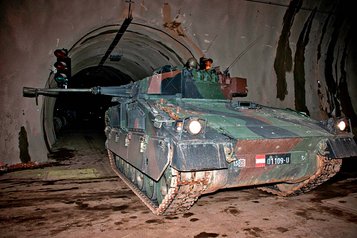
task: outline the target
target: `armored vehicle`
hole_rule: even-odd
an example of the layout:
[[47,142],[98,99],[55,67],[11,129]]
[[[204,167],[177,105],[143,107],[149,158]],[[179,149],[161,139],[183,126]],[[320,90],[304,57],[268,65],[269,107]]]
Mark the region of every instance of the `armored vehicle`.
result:
[[300,112],[268,107],[245,101],[237,100],[238,96],[246,96],[246,79],[233,77],[211,68],[198,69],[194,64],[183,67],[165,66],[155,71],[153,75],[130,84],[116,87],[97,87],[90,89],[46,89],[24,88],[24,96],[51,95],[63,92],[87,92],[112,96],[112,105],[107,111],[105,117],[106,146],[110,163],[114,171],[155,214],[171,214],[187,211],[201,195],[225,188],[254,186],[277,195],[286,196],[307,192],[335,175],[340,169],[342,158],[357,156],[357,147],[353,137],[349,120],[345,118],[332,118],[326,121],[317,121]]

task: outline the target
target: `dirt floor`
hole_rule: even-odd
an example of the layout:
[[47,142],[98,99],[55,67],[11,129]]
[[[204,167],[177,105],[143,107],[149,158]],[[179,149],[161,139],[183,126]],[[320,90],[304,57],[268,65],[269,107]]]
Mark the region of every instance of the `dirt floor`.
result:
[[16,171],[0,175],[0,237],[133,237],[137,238],[152,237],[312,237],[357,237],[357,163],[351,160],[346,161],[343,170],[335,178],[309,193],[297,197],[283,198],[267,194],[254,188],[225,190],[201,197],[195,205],[186,213],[173,216],[155,216],[127,187],[110,169],[104,145],[103,133],[73,132],[62,135],[56,146],[56,151],[50,157],[60,163],[55,166],[39,169]]

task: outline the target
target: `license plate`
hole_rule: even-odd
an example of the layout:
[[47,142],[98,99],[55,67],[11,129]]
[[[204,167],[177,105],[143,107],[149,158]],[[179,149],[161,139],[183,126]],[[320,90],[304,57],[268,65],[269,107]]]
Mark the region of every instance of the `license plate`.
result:
[[291,162],[291,154],[289,153],[285,154],[269,154],[265,155],[265,159],[266,165],[275,165],[290,164]]

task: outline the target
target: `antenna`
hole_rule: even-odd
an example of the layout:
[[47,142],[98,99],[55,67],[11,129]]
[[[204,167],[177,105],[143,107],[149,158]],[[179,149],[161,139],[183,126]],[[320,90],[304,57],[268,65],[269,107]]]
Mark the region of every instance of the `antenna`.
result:
[[250,48],[254,46],[262,36],[262,35],[258,37],[245,48],[235,59],[223,72],[225,75],[228,75],[229,69],[232,65],[233,66],[237,61],[238,63],[238,60],[248,52]]
[[205,54],[207,54],[210,48],[215,41],[218,35],[217,33],[214,38],[213,37],[213,41],[212,39],[209,45],[205,51]]

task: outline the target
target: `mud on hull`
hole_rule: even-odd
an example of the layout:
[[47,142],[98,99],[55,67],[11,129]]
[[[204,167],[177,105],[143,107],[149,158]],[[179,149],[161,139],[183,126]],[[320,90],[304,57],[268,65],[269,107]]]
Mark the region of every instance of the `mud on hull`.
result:
[[[181,172],[169,166],[159,180],[155,181],[115,154],[108,149],[108,153],[111,166],[114,171],[144,203],[155,215],[170,215],[184,212],[190,209],[201,195],[207,193],[211,193],[224,187],[223,181],[227,181],[228,170],[197,171],[193,172]],[[342,163],[342,159],[336,159],[332,160],[319,155],[316,158],[316,170],[313,175],[297,183],[278,183],[270,186],[258,187],[258,189],[280,196],[287,196],[298,195],[302,193],[307,192],[331,178],[339,171]]]

